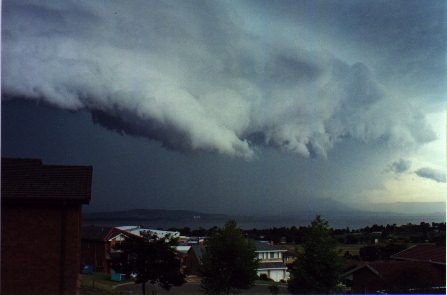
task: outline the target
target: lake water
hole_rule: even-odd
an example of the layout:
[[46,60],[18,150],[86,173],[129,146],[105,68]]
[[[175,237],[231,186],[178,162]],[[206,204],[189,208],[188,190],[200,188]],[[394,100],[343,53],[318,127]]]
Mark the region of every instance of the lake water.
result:
[[[352,229],[360,228],[377,224],[379,225],[394,224],[400,225],[409,223],[418,224],[423,221],[426,222],[445,222],[445,214],[433,214],[429,216],[405,216],[399,215],[395,216],[389,215],[384,216],[380,215],[372,216],[336,216],[322,217],[329,221],[329,225],[333,228],[344,228],[349,227]],[[93,224],[98,225],[118,226],[123,225],[139,225],[144,227],[158,229],[179,228],[188,227],[192,229],[196,229],[201,227],[207,229],[216,226],[221,227],[225,224],[226,220],[206,220],[199,219],[195,220],[150,220],[146,221],[124,220],[90,220],[82,222],[85,226]],[[277,218],[271,217],[269,218],[235,218],[239,226],[243,229],[265,229],[275,227],[307,226],[314,217]]]

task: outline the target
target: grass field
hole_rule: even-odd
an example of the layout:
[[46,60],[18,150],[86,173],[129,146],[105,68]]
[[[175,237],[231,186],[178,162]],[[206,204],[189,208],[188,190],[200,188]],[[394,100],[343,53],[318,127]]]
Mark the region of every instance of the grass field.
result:
[[120,282],[118,282],[110,280],[110,274],[97,272],[92,273],[94,274],[81,274],[81,286],[83,287],[102,290],[104,291],[108,291],[109,293],[113,293],[114,289],[113,287],[117,285],[122,284],[128,282],[132,282],[129,280],[124,280]]
[[[359,249],[367,245],[363,244],[355,244],[349,245],[345,244],[341,244],[336,246],[336,248],[340,256],[343,256],[347,250],[351,255],[359,255]],[[295,244],[287,244],[283,246],[288,250],[293,253],[302,253],[304,252],[303,245],[301,244],[293,245]]]

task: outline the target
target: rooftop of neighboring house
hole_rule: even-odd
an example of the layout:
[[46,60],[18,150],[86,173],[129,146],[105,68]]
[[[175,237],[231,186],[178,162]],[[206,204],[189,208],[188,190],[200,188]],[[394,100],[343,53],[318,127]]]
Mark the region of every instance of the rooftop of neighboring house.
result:
[[2,200],[10,202],[41,202],[45,201],[56,202],[64,202],[89,203],[91,196],[92,170],[92,166],[52,165],[44,165],[40,159],[8,158],[2,158],[1,167]]
[[90,225],[91,226],[86,226],[82,227],[81,237],[85,240],[104,241],[102,242],[108,241],[119,235],[124,235],[126,236],[139,237],[132,234],[119,229],[114,227],[109,227]]
[[391,256],[390,258],[394,259],[412,261],[428,262],[433,263],[441,264],[446,265],[446,249],[444,246],[428,245],[421,244],[419,245],[415,245],[408,248]]
[[283,247],[278,245],[272,245],[267,242],[255,241],[256,251],[257,252],[285,252],[288,250]]
[[176,231],[169,231],[159,230],[153,229],[143,228],[140,226],[135,226],[129,225],[131,226],[120,226],[115,228],[140,236],[145,232],[149,234],[150,235],[155,235],[159,238],[164,237],[169,238],[167,237],[176,238],[180,237],[180,232]]
[[189,251],[193,251],[195,255],[200,263],[202,262],[203,255],[204,255],[206,251],[206,247],[204,245],[200,245],[200,244],[198,245],[192,245]]
[[182,253],[186,253],[190,250],[191,246],[187,245],[177,245],[176,247],[175,245],[175,250],[178,252]]
[[386,282],[392,282],[399,279],[399,277],[404,277],[410,274],[415,274],[420,277],[430,281],[433,285],[445,286],[445,269],[437,265],[425,262],[405,261],[396,261],[389,260],[385,261],[365,262],[358,266],[344,273],[342,276],[345,277],[362,270],[366,268],[373,274],[377,276]]

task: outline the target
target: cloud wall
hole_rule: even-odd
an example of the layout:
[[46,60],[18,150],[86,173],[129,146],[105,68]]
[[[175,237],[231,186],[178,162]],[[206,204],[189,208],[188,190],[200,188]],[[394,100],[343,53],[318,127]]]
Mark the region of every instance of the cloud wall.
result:
[[43,101],[57,107],[70,110],[88,110],[95,122],[116,131],[161,141],[166,147],[182,150],[203,150],[250,159],[256,156],[256,145],[272,145],[284,151],[305,156],[326,156],[333,146],[345,138],[349,138],[368,143],[386,143],[400,147],[421,145],[434,139],[435,135],[422,113],[401,97],[397,97],[380,84],[366,64],[361,62],[349,64],[328,52],[309,51],[295,42],[277,42],[261,33],[245,30],[243,17],[235,9],[222,3],[185,1],[174,2],[150,1],[66,2],[52,1],[38,4],[32,1],[6,1],[3,6],[2,99],[17,97]]

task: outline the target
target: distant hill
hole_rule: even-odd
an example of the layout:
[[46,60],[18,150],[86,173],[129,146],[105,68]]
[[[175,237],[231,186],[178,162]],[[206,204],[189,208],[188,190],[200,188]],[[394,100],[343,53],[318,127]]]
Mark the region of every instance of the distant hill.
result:
[[213,214],[184,210],[174,210],[152,209],[131,209],[131,210],[85,213],[83,215],[83,219],[87,221],[95,220],[96,221],[115,221],[119,220],[134,221],[150,221],[167,220],[184,221],[207,220],[227,220],[229,217],[223,214]]

